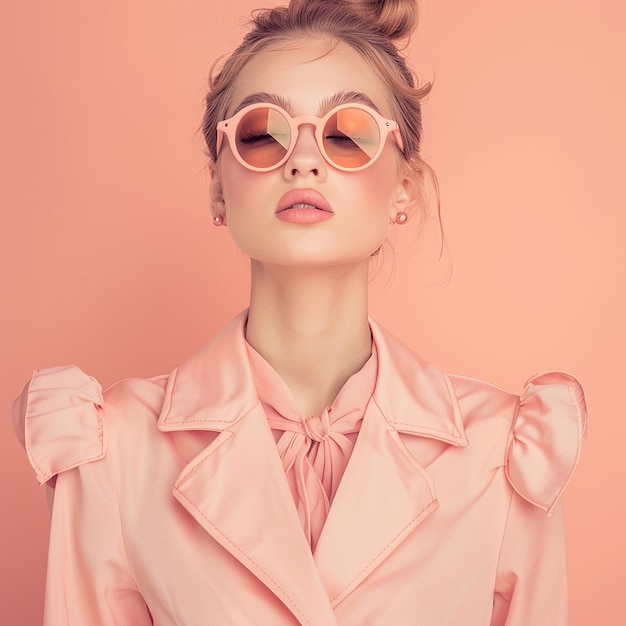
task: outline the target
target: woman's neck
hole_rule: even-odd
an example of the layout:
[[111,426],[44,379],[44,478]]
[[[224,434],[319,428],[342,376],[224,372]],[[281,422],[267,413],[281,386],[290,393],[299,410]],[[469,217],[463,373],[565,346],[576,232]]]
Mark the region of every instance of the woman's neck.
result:
[[371,355],[371,338],[367,315],[367,263],[326,268],[312,268],[298,269],[269,266],[253,261],[250,309],[246,331],[246,339],[273,367],[289,387],[297,405],[304,415],[318,415],[330,404],[349,377],[360,369]]

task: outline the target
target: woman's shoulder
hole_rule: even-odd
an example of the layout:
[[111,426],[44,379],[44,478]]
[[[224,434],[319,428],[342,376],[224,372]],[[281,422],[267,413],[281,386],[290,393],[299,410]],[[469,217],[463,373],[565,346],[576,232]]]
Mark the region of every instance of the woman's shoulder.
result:
[[516,491],[526,500],[551,514],[562,493],[569,482],[580,457],[583,438],[586,430],[587,408],[582,384],[571,374],[560,371],[544,371],[531,376],[524,385],[520,394],[512,393],[485,381],[465,376],[449,375],[465,424],[480,422],[487,423],[495,418],[503,420],[507,431],[503,462],[508,480]]
[[17,437],[25,447],[31,464],[36,472],[38,482],[45,483],[60,472],[100,459],[105,456],[109,441],[121,428],[126,432],[134,428],[146,429],[156,424],[163,401],[168,375],[162,375],[147,379],[135,378],[123,379],[104,391],[98,381],[73,365],[36,370],[13,406],[13,422]]
[[471,423],[499,419],[508,429],[519,427],[521,423],[530,418],[557,423],[574,422],[579,429],[584,429],[586,412],[585,401],[582,385],[574,375],[560,371],[542,371],[528,378],[520,393],[511,392],[482,379],[445,372],[437,366],[423,359],[402,341],[375,323],[371,322],[372,331],[379,353],[379,386],[388,390],[387,396],[393,396],[394,404],[398,405],[397,398],[406,399],[405,406],[427,404],[431,411],[451,415],[466,426]]
[[585,396],[581,382],[572,374],[562,371],[541,371],[530,376],[522,386],[520,392],[512,392],[482,379],[456,374],[445,374],[451,383],[455,395],[465,414],[492,414],[494,410],[500,407],[511,408],[515,417],[525,414],[530,410],[548,415],[554,413],[572,413],[579,421],[583,421],[586,414]]
[[[425,434],[468,449],[470,455],[486,456],[503,468],[512,487],[525,499],[550,514],[571,477],[579,458],[586,425],[586,405],[582,385],[572,374],[559,371],[541,372],[528,378],[520,393],[513,393],[488,382],[472,377],[446,373],[422,359],[402,342],[374,323],[372,327],[383,371],[378,378],[388,393],[378,392],[390,416],[402,408],[403,422],[413,419],[413,423],[400,425],[405,432]],[[415,407],[415,418],[407,417],[406,408]]]
[[141,378],[137,377],[121,379],[103,392],[104,405],[108,411],[134,414],[138,413],[152,415],[158,417],[162,406],[167,384],[170,374],[164,374],[148,378]]

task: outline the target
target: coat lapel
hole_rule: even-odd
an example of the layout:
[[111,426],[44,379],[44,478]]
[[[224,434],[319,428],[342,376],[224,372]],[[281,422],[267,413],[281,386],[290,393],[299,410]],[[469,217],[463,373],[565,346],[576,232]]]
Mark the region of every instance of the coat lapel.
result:
[[438,370],[422,361],[406,347],[369,320],[378,353],[379,365],[377,387],[367,409],[355,447],[333,502],[315,553],[315,560],[332,605],[336,606],[388,556],[427,517],[438,507],[435,487],[429,475],[402,443],[400,433],[427,436],[458,446],[467,445],[458,407],[448,379]]
[[164,431],[197,430],[220,431],[215,440],[185,466],[174,486],[174,496],[208,533],[272,591],[302,624],[336,624],[336,620],[302,529],[267,420],[257,397],[243,342],[243,326],[246,316],[240,316],[223,331],[200,353],[185,363],[170,376],[163,410],[159,419],[159,428]]
[[407,452],[395,431],[386,423],[382,414],[374,402],[369,403],[357,442],[332,504],[315,552],[315,560],[332,605],[337,605],[374,569],[393,551],[412,530],[438,506],[434,485],[427,474]]

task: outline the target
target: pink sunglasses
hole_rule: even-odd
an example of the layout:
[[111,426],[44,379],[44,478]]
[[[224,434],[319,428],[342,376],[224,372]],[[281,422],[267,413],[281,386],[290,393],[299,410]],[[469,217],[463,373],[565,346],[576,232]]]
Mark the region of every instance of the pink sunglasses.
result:
[[306,124],[314,125],[317,145],[325,160],[335,168],[345,171],[359,171],[371,165],[381,154],[388,134],[392,133],[399,148],[404,150],[397,122],[383,117],[370,107],[356,103],[345,104],[334,108],[322,117],[304,115],[292,117],[279,106],[269,103],[256,103],[245,107],[230,118],[217,124],[217,154],[219,155],[224,135],[227,137],[233,154],[242,165],[253,171],[264,172],[278,168],[287,161],[297,142],[300,126]]

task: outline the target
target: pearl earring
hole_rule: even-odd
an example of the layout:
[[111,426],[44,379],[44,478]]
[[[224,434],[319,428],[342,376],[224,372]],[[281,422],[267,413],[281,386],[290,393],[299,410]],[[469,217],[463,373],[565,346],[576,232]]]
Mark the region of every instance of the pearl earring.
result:
[[408,220],[408,215],[404,212],[401,211],[396,214],[395,218],[394,223],[401,225],[405,224]]
[[215,226],[223,226],[224,224],[224,220],[222,216],[221,215],[217,215],[212,218],[212,221]]

